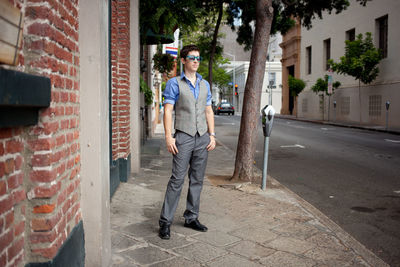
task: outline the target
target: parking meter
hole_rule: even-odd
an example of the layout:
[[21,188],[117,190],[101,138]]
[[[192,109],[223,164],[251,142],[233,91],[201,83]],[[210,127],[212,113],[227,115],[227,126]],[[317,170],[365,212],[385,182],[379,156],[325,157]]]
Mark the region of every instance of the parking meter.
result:
[[386,110],[389,110],[390,105],[390,101],[386,101]]
[[334,107],[335,109],[337,104],[336,100],[333,102]]
[[270,105],[266,105],[262,110],[262,125],[263,129],[264,137],[269,137],[271,133],[273,122],[274,117],[275,113],[275,109]]
[[388,130],[388,126],[389,114],[390,101],[386,101],[386,130]]
[[263,131],[265,139],[264,146],[264,160],[263,167],[262,186],[261,185],[262,190],[266,190],[267,171],[268,163],[268,156],[269,136],[270,136],[273,124],[274,114],[275,116],[275,109],[271,106],[273,105],[267,105],[261,110],[262,116],[262,123]]

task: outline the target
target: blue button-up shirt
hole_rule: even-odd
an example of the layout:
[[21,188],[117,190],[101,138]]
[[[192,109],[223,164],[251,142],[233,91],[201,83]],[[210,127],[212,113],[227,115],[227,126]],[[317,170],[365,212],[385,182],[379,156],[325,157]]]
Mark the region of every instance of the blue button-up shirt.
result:
[[[171,79],[166,83],[166,87],[163,93],[164,99],[164,104],[168,103],[174,105],[179,98],[179,92],[178,77],[175,77]],[[189,86],[190,89],[194,95],[195,99],[197,99],[199,95],[200,87],[199,85],[201,80],[203,79],[201,75],[197,73],[196,74],[196,84],[194,88],[193,84],[186,77],[183,71],[180,76],[180,79],[185,80]],[[205,79],[204,81],[208,90],[207,101],[206,106],[210,106],[212,102],[212,97],[209,84]]]

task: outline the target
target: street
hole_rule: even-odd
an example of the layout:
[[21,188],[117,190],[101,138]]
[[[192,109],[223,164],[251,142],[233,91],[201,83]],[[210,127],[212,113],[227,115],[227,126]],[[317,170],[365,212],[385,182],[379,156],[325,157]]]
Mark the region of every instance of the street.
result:
[[[378,256],[392,266],[400,266],[400,136],[385,133],[290,120],[276,118],[270,139],[269,152],[268,174],[313,205]],[[234,151],[236,151],[240,122],[240,116],[216,116],[215,120],[217,137],[219,141]],[[258,168],[262,169],[264,140],[260,126],[259,129],[255,160]]]

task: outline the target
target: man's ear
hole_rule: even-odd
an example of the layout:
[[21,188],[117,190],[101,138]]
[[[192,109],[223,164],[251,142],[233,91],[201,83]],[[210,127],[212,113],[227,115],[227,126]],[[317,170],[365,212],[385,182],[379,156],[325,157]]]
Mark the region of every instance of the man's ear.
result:
[[184,63],[185,65],[185,59],[184,58],[180,58],[183,65]]

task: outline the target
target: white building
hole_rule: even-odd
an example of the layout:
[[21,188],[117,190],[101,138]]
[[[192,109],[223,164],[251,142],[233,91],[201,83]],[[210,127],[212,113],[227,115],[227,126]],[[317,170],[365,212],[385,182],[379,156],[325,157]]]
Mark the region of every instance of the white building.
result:
[[[313,27],[309,30],[301,28],[301,77],[307,84],[305,90],[299,95],[297,109],[298,116],[307,118],[316,119],[332,120],[385,127],[386,123],[386,101],[390,102],[388,126],[392,128],[400,128],[400,118],[394,114],[400,114],[400,60],[400,32],[397,28],[400,23],[400,0],[382,0],[368,2],[366,7],[359,5],[355,0],[351,0],[349,8],[339,14],[324,14],[322,20],[316,19],[313,23]],[[325,97],[324,102],[310,89],[318,78],[323,78],[327,70],[327,59],[332,58],[336,63],[345,52],[345,40],[353,39],[361,32],[365,38],[365,32],[371,32],[375,45],[385,51],[385,56],[379,64],[380,73],[377,79],[370,85],[362,85],[359,93],[358,81],[352,77],[334,74],[332,80],[341,82],[341,87],[337,89],[331,98]]]

